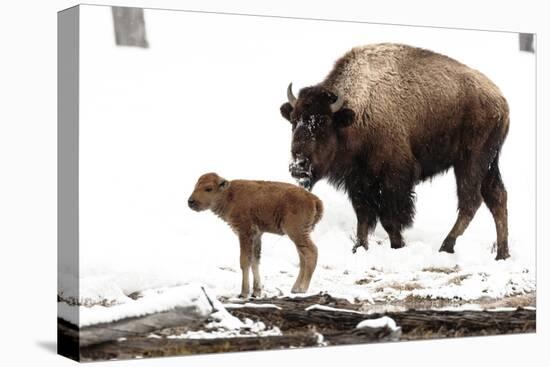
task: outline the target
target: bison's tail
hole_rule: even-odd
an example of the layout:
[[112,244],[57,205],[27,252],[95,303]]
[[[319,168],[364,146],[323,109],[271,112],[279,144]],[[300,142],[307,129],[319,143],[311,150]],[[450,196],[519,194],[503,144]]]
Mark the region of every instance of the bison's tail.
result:
[[501,178],[499,167],[499,158],[501,149],[499,148],[489,166],[488,175],[489,176],[497,178],[500,180]]
[[316,198],[315,201],[315,212],[313,221],[312,226],[312,228],[315,227],[315,226],[320,220],[322,218],[324,209],[322,201],[320,199]]

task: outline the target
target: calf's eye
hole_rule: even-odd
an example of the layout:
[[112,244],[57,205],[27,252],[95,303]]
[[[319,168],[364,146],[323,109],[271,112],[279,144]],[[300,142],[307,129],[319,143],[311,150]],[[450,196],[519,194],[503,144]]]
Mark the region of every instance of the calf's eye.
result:
[[211,192],[212,190],[212,188],[208,187],[210,188],[206,188],[205,191],[207,192]]

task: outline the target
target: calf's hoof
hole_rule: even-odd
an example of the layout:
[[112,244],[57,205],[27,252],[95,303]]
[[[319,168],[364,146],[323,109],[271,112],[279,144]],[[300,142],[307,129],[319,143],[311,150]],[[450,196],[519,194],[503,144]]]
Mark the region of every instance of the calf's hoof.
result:
[[252,294],[252,297],[255,298],[261,298],[261,289],[257,290],[254,290]]
[[308,292],[306,288],[294,286],[291,290],[291,293],[296,294],[300,294]]
[[241,292],[238,296],[238,298],[244,299],[248,299],[249,298],[248,294],[242,293]]
[[439,251],[440,252],[454,253],[454,248],[456,241],[456,239],[448,238],[446,238],[443,243]]

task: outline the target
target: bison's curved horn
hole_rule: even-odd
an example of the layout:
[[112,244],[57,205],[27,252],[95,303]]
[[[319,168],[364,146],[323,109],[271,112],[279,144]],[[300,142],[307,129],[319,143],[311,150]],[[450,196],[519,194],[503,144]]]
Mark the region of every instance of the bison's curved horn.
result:
[[287,95],[288,101],[293,108],[294,108],[296,104],[296,100],[297,100],[292,91],[292,82],[291,82],[288,87],[287,90]]
[[330,106],[331,112],[334,113],[338,111],[342,108],[344,101],[344,100],[341,96],[337,94],[337,100],[333,103]]

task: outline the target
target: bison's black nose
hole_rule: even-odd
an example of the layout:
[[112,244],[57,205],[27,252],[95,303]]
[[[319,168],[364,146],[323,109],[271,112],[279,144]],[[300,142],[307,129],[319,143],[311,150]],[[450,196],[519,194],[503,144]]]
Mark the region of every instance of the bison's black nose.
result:
[[192,208],[195,206],[196,202],[196,201],[191,198],[188,201],[188,205],[191,209]]
[[301,157],[296,157],[289,165],[289,170],[293,176],[297,176],[310,175],[311,167],[309,159]]

